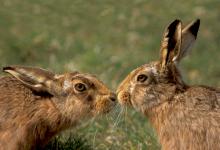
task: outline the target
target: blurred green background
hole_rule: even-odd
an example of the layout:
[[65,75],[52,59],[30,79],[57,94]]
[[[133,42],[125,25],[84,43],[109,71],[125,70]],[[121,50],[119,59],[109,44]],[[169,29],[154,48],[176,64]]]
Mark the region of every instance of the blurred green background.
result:
[[[165,27],[173,20],[177,18],[182,19],[185,24],[197,18],[201,18],[201,25],[197,41],[189,57],[184,60],[181,65],[185,79],[188,83],[195,84],[204,84],[214,86],[220,86],[220,9],[220,0],[178,0],[180,1],[169,0],[86,0],[1,0],[0,15],[0,67],[7,65],[14,64],[43,67],[59,73],[76,70],[95,74],[112,88],[115,90],[118,84],[130,71],[144,63],[157,59],[160,46],[161,37]],[[75,149],[116,150],[128,150],[160,149],[156,135],[145,117],[132,110],[124,111],[122,114],[118,107],[112,114],[104,117],[86,122],[71,131],[73,139],[75,138],[85,145],[80,148],[75,146]],[[67,132],[56,138],[63,140]]]

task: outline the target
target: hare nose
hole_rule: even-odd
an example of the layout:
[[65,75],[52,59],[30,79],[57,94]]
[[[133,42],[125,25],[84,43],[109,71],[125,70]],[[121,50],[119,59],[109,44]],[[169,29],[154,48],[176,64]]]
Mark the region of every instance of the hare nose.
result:
[[110,100],[114,102],[115,100],[116,102],[116,94],[112,93],[111,93],[109,97]]

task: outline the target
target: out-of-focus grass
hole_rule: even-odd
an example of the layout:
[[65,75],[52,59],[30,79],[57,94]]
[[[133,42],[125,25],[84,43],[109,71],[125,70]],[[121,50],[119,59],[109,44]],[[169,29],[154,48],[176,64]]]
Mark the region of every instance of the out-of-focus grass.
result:
[[[219,0],[184,0],[176,1],[170,0],[162,1],[156,0],[152,1],[148,0],[92,0],[88,1],[76,0],[13,0],[1,0],[0,17],[0,66],[12,64],[30,65],[48,68],[57,72],[79,70],[83,72],[87,72],[94,73],[113,89],[115,89],[120,81],[133,69],[142,64],[158,58],[158,55],[162,33],[166,25],[174,19],[178,18],[182,19],[185,23],[197,18],[201,18],[201,28],[199,32],[198,39],[190,56],[183,61],[182,65],[184,77],[187,82],[194,84],[205,84],[215,86],[220,86],[220,67],[219,63],[220,53],[220,30],[219,26],[220,22],[220,5]],[[156,136],[146,118],[132,110],[127,111],[127,115],[121,115],[117,121],[114,116],[118,117],[119,109],[117,114],[102,118],[82,124],[79,128],[74,130],[74,132],[85,137],[93,149],[135,149],[159,149]]]
[[62,134],[53,138],[44,148],[44,150],[91,150],[91,149],[90,145],[88,145],[86,140],[82,137],[77,137],[79,136],[69,133],[62,133]]

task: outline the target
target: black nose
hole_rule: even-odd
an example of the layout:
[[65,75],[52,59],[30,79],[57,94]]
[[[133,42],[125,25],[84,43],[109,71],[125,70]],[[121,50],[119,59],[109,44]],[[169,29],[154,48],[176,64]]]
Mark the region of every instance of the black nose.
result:
[[109,97],[110,100],[112,101],[116,101],[116,94],[112,93],[111,94]]

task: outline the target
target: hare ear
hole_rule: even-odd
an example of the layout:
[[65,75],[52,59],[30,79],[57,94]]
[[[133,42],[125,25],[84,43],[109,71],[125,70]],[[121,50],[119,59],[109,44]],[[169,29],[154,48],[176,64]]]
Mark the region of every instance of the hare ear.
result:
[[178,59],[177,61],[181,60],[184,56],[185,57],[192,47],[196,40],[198,31],[199,29],[200,24],[200,20],[198,18],[197,20],[192,22],[183,28],[182,33],[182,42],[181,46],[180,50],[181,49],[179,54]]
[[174,20],[166,29],[164,33],[164,35],[161,44],[160,54],[160,58],[162,69],[166,67],[168,63],[172,62],[176,59],[180,52],[181,44],[181,37],[182,29],[181,31],[182,25],[182,24],[180,20]]
[[55,74],[46,70],[38,68],[27,67],[13,66],[3,67],[3,71],[9,73],[28,87],[35,91],[42,92],[47,92],[53,95],[58,95],[62,92],[61,88],[62,89],[61,85],[57,79],[55,78]]

